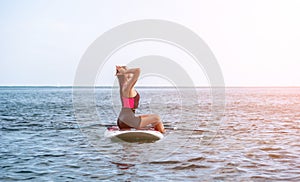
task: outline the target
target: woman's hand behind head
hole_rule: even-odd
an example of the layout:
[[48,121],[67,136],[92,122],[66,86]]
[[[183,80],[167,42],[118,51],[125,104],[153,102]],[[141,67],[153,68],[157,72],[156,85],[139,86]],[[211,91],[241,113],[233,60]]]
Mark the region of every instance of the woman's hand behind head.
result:
[[116,66],[116,75],[124,75],[125,72],[127,68],[126,66]]

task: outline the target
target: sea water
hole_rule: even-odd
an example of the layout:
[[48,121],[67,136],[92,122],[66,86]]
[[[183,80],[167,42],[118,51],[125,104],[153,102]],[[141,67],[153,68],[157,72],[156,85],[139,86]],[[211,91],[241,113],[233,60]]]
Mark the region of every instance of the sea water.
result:
[[[94,88],[93,93],[93,102],[87,103],[84,89],[80,91],[79,98],[71,87],[0,87],[0,181],[98,181],[102,180],[113,181],[249,181],[300,181],[300,88],[225,88],[224,108],[220,107],[221,111],[216,118],[212,112],[213,98],[210,88],[197,88],[195,93],[188,90],[184,91],[173,88],[137,88],[141,96],[140,105],[137,114],[146,114],[155,113],[159,114],[168,129],[163,140],[153,143],[136,143],[114,142],[103,136],[106,126],[114,125],[120,109],[119,97],[116,90],[112,88]],[[81,101],[75,103],[76,98]]]

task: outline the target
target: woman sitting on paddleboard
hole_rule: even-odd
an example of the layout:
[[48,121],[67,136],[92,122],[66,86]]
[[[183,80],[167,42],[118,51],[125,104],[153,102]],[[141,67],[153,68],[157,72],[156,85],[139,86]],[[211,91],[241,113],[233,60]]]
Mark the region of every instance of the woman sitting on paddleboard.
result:
[[134,86],[140,74],[140,68],[133,68],[129,69],[125,66],[116,66],[116,75],[118,79],[120,88],[120,96],[122,104],[122,108],[120,113],[118,119],[117,123],[120,129],[128,129],[130,128],[141,129],[145,127],[151,123],[154,129],[162,133],[166,132],[165,131],[164,127],[158,115],[154,114],[135,116],[135,110],[138,106],[140,97],[138,93],[134,88]]

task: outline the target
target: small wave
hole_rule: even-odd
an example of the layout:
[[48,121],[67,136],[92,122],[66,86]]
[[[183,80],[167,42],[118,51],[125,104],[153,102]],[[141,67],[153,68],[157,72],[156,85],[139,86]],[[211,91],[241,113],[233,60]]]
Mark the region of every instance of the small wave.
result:
[[63,157],[67,155],[65,154],[53,154],[47,153],[49,154],[40,154],[34,155],[34,157],[41,158],[50,158]]
[[181,161],[177,161],[173,160],[174,161],[171,160],[169,161],[153,161],[148,164],[176,164],[181,163]]
[[16,171],[16,173],[35,173],[35,172],[28,170],[23,170],[19,171]]
[[274,159],[277,159],[284,158],[284,155],[272,153],[268,154],[268,156]]
[[67,130],[78,129],[78,127],[76,126],[52,126],[36,125],[31,125],[25,126],[22,125],[18,126],[0,126],[0,130],[5,131],[41,131],[58,130]]
[[200,169],[198,168],[202,169],[209,168],[211,167],[206,165],[192,164],[183,164],[179,166],[176,166],[170,169],[179,170],[195,169]]
[[6,177],[2,177],[2,179],[0,176],[0,181],[17,181],[18,180],[19,181],[32,180],[36,178],[36,177],[31,176],[29,177],[21,177],[23,178],[7,176]]
[[193,158],[186,160],[189,162],[201,161],[205,159],[204,157],[195,157],[197,158]]
[[0,120],[7,121],[15,121],[19,118],[16,117],[10,116],[2,116],[1,115]]
[[123,163],[115,162],[111,161],[111,163],[116,165],[119,169],[124,169],[122,170],[127,169],[128,169],[134,166],[135,166],[135,164]]
[[260,150],[267,151],[281,150],[283,149],[280,147],[262,147],[264,148],[260,148]]

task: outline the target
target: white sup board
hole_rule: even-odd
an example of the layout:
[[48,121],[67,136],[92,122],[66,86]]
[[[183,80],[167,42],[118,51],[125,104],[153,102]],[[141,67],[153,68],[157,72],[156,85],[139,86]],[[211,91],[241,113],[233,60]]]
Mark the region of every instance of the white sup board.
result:
[[157,131],[153,130],[138,130],[134,129],[126,130],[119,130],[118,127],[111,127],[106,130],[104,136],[111,139],[117,141],[134,142],[154,142],[163,138],[164,137],[163,134]]

